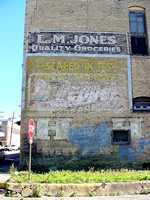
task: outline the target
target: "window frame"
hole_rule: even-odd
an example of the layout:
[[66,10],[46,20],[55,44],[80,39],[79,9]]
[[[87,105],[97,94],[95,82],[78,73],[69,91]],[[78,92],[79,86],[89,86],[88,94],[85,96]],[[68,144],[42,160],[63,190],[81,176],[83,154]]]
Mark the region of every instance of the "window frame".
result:
[[[112,145],[129,145],[131,142],[131,130],[130,129],[124,130],[126,129],[113,129],[112,132],[111,137],[111,141]],[[128,134],[128,140],[126,141],[114,141],[114,132],[124,132],[125,135],[125,133]]]
[[[137,56],[147,56],[149,55],[149,51],[148,46],[149,48],[148,42],[147,25],[146,20],[146,16],[145,9],[144,8],[140,8],[139,10],[138,6],[136,10],[136,7],[132,7],[130,8],[129,9],[129,26],[130,34],[131,50],[131,54]],[[140,26],[138,20],[138,15],[141,15],[143,19],[143,24],[144,22],[143,27],[144,31],[143,33],[139,31],[138,32]],[[135,24],[136,32],[133,32],[131,31],[132,27],[132,21],[134,20],[131,20],[131,15],[133,14],[135,15],[135,19],[136,25]],[[143,39],[144,40],[144,44],[142,41],[143,45],[143,50],[141,47],[140,51],[138,47],[140,44],[140,43]],[[137,52],[136,50],[137,48]],[[135,9],[132,9],[133,8]]]
[[[133,34],[134,35],[140,36],[143,37],[141,36],[145,37],[146,35],[146,31],[147,33],[146,28],[146,21],[145,12],[143,11],[131,11],[133,10],[129,11],[129,17],[130,31],[131,35]],[[130,16],[131,14],[135,14],[136,16],[136,32],[132,32],[131,29],[131,21],[133,20],[130,20],[131,19]],[[144,22],[143,26],[144,30],[143,34],[139,32],[138,31],[139,25],[138,27],[139,24],[138,19],[138,15],[142,15],[143,21]]]

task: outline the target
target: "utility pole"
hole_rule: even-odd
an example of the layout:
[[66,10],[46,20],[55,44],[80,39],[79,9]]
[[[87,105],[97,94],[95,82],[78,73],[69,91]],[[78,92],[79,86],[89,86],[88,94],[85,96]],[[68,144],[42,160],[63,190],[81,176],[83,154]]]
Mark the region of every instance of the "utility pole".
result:
[[11,144],[12,139],[13,129],[14,119],[15,113],[13,112],[12,116],[11,125],[10,138],[10,146]]

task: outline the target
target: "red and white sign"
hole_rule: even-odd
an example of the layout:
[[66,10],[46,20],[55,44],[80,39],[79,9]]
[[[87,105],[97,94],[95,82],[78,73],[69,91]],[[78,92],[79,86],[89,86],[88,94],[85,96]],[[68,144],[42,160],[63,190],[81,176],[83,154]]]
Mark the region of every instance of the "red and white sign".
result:
[[28,124],[28,131],[29,143],[32,144],[33,142],[33,138],[35,130],[35,123],[33,119],[29,119]]

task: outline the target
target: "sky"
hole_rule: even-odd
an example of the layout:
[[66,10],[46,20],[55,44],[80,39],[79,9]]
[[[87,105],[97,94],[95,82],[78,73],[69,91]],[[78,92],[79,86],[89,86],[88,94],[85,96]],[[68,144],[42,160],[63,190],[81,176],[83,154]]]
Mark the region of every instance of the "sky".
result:
[[20,111],[21,99],[22,75],[23,52],[24,27],[25,7],[25,0],[0,0],[0,119],[4,117],[11,117],[12,113],[15,112],[15,116],[19,116],[18,115]]

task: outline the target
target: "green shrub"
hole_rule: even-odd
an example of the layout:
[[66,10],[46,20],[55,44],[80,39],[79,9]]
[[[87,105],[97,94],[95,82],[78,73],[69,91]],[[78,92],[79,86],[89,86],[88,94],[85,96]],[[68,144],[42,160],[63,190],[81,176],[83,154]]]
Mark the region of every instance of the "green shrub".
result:
[[[104,184],[108,182],[118,182],[137,181],[150,180],[150,171],[145,170],[141,171],[129,170],[125,169],[115,170],[108,169],[110,170],[84,171],[85,170],[77,171],[51,171],[48,173],[32,173],[32,182],[39,183],[102,183]],[[11,180],[19,183],[28,182],[28,173],[23,172],[19,172],[11,175]]]

